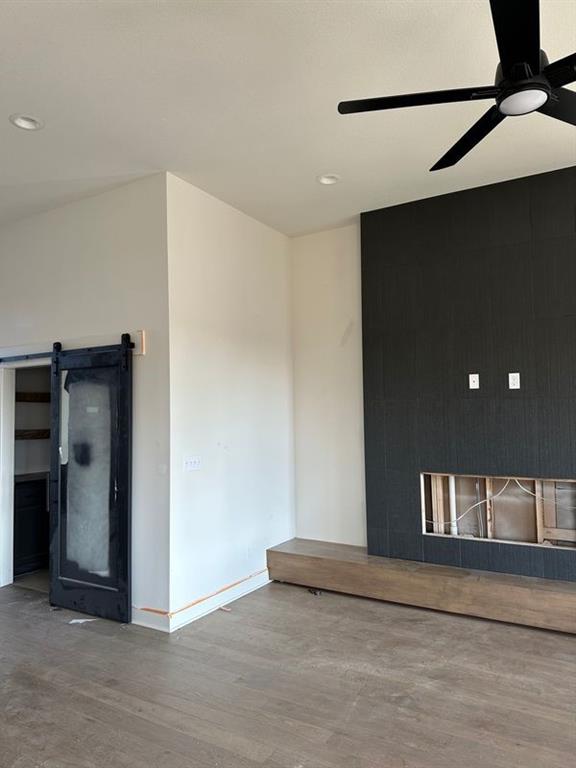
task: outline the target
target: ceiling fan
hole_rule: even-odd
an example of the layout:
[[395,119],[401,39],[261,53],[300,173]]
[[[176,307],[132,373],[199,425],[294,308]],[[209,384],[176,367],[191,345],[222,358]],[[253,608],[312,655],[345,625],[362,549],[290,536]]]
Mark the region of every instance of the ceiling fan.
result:
[[495,99],[495,103],[430,170],[434,171],[453,166],[471,150],[508,116],[524,115],[536,111],[576,126],[576,92],[562,87],[576,80],[576,52],[550,64],[545,53],[540,47],[539,0],[489,0],[500,59],[496,72],[495,85],[472,88],[464,88],[339,102],[338,113],[346,114],[424,105],[487,99]]

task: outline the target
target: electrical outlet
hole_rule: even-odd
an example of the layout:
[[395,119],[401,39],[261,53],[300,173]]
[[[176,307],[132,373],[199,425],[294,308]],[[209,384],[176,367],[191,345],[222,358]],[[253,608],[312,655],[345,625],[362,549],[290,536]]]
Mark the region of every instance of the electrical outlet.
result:
[[201,461],[200,457],[188,457],[184,459],[184,471],[187,472],[199,471],[201,467]]
[[480,388],[479,375],[478,373],[470,373],[469,376],[469,389],[471,390]]
[[516,390],[520,389],[520,372],[508,373],[509,384],[508,385],[510,390]]

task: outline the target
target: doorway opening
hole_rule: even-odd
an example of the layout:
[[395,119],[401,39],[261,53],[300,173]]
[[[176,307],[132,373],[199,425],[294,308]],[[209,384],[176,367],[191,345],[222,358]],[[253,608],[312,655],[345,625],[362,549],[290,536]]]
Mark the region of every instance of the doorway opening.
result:
[[31,589],[49,596],[49,546],[50,514],[49,491],[51,447],[50,416],[51,383],[49,365],[15,369],[14,409],[13,544],[13,577],[15,586]]

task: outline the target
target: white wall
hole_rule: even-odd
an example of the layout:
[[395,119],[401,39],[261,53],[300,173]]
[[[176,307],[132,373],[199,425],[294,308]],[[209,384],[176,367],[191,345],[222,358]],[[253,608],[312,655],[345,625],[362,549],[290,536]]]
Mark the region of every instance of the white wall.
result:
[[[168,549],[169,545],[169,412],[168,301],[166,238],[166,177],[159,174],[49,212],[21,220],[0,230],[0,348],[31,344],[50,349],[51,342],[95,336],[118,340],[122,332],[142,328],[147,330],[148,352],[134,360],[133,538],[133,601],[136,606],[167,610],[169,603]],[[135,620],[153,621],[154,614],[135,612]]]
[[0,367],[0,413],[4,415],[0,420],[0,587],[11,584],[13,579],[13,564],[14,486],[12,469],[14,460],[14,433],[15,425],[14,420],[15,378],[15,370]]
[[358,224],[295,238],[291,241],[292,263],[292,322],[294,377],[294,403],[296,536],[359,545],[366,545],[364,468],[361,324],[360,235]]
[[[33,346],[49,349],[53,342],[88,338],[117,340],[121,332],[142,328],[147,332],[147,355],[135,357],[134,386],[133,534],[133,586],[134,620],[171,630],[266,582],[265,549],[295,535],[361,545],[365,543],[359,226],[354,225],[291,240],[172,175],[160,174],[0,229],[0,349]],[[199,470],[184,471],[185,458],[200,458]]]
[[[175,177],[168,174],[168,237],[170,320],[171,458],[171,596],[172,629],[265,582],[265,550],[293,536],[293,471],[291,361],[289,308],[289,239]],[[199,457],[200,471],[184,472],[185,457]]]

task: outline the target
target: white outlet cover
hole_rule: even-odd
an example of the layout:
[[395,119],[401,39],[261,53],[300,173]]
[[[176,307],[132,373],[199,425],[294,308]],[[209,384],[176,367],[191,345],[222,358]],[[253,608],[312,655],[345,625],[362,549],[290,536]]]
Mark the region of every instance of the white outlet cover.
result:
[[477,373],[470,373],[469,376],[469,389],[479,389],[480,387],[479,374]]
[[516,390],[520,389],[520,373],[518,372],[508,373],[509,381],[509,390]]
[[184,460],[184,471],[187,472],[199,471],[201,468],[201,461],[200,457],[196,456],[194,457],[186,457]]

